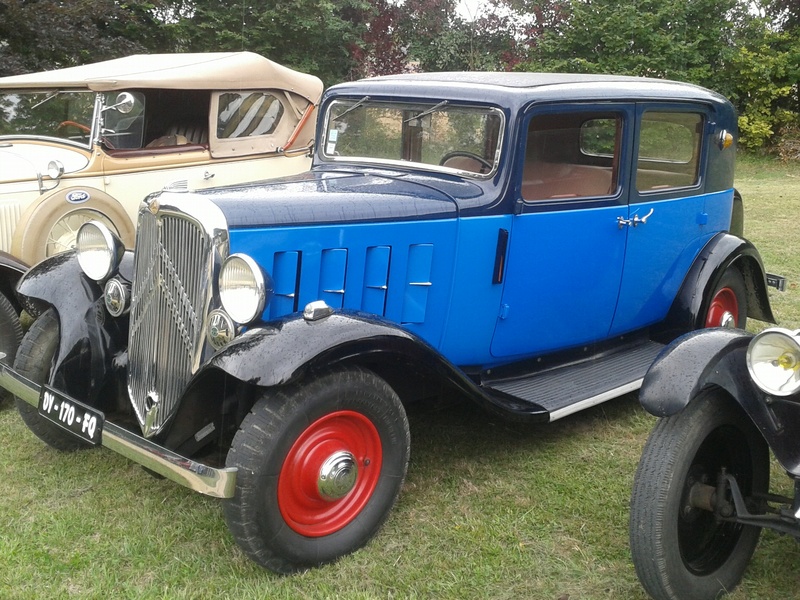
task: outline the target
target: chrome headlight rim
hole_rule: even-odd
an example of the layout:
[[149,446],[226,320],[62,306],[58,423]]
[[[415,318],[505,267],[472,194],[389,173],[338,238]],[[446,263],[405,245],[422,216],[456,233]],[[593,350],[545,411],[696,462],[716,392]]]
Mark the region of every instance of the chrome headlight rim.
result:
[[124,245],[117,235],[101,222],[97,221],[88,221],[79,228],[76,238],[76,254],[81,269],[86,276],[95,281],[101,282],[116,274],[118,268],[125,250]]
[[[271,282],[254,259],[244,253],[233,253],[225,259],[219,273],[218,283],[220,300],[223,309],[237,324],[246,325],[252,322],[262,314],[268,300],[268,295],[271,291]],[[252,297],[247,298],[248,290]]]
[[[748,370],[753,381],[763,392],[772,396],[783,397],[791,396],[800,392],[800,329],[794,331],[779,327],[772,327],[764,330],[755,336],[749,343],[746,354],[746,362]],[[782,381],[778,378],[782,375],[787,375]]]

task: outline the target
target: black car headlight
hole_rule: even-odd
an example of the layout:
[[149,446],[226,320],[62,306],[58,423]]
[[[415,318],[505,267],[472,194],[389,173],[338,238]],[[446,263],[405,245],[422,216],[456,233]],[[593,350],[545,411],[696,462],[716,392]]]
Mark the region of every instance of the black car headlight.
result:
[[90,221],[83,224],[78,231],[76,244],[78,261],[82,270],[87,277],[99,282],[104,280],[116,273],[125,251],[124,245],[117,235],[106,226],[98,221]]
[[234,321],[240,324],[248,324],[261,315],[268,301],[268,297],[272,292],[271,279],[265,275],[257,263],[247,255],[241,254],[233,254],[226,259],[221,269],[219,277],[219,290],[222,307]]
[[757,386],[768,394],[776,396],[788,396],[800,391],[800,330],[792,331],[781,328],[771,328],[763,331],[752,339],[747,350],[746,360],[749,372]]

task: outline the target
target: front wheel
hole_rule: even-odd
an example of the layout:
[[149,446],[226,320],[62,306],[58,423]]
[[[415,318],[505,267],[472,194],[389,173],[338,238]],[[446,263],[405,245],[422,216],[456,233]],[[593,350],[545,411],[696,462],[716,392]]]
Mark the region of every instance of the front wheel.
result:
[[[0,293],[0,350],[4,355],[0,362],[10,365],[14,365],[14,360],[22,338],[22,330],[18,314],[13,306],[6,296]],[[0,406],[4,405],[11,396],[11,394],[0,387]]]
[[[14,362],[14,371],[36,383],[42,384],[48,381],[53,358],[59,346],[60,327],[57,313],[52,309],[48,309],[35,321],[22,340]],[[53,448],[63,451],[72,451],[91,447],[90,445],[39,415],[37,408],[20,399],[15,399],[19,414],[30,430],[41,440]]]
[[229,451],[226,466],[238,468],[235,496],[224,504],[225,519],[236,541],[249,557],[260,565],[277,572],[287,573],[332,561],[359,548],[372,538],[386,519],[398,496],[406,473],[410,447],[408,422],[400,400],[391,387],[373,373],[358,368],[327,373],[308,382],[277,391],[265,391],[242,423]]
[[720,520],[703,504],[702,495],[712,490],[723,470],[734,476],[745,499],[753,499],[756,495],[766,493],[769,485],[769,456],[767,444],[749,419],[724,392],[713,390],[698,396],[681,412],[658,422],[645,445],[634,480],[630,516],[630,540],[632,557],[637,574],[644,588],[655,600],[711,600],[734,588],[740,580],[758,541],[760,528]]

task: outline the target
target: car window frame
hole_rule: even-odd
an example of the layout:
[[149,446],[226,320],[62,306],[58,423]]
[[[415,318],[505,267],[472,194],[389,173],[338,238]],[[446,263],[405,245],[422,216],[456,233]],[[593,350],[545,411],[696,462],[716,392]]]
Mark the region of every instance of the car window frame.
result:
[[[533,103],[525,110],[520,120],[513,172],[513,186],[517,207],[516,212],[521,213],[576,210],[613,205],[627,206],[631,170],[636,112],[636,102],[624,100],[590,100],[588,101],[568,101],[544,103]],[[545,114],[555,114],[581,112],[602,114],[619,113],[623,119],[620,139],[619,170],[617,176],[617,188],[615,193],[605,196],[585,196],[530,200],[523,198],[522,191],[528,131],[533,118]]]
[[[695,102],[681,101],[677,102],[659,101],[652,102],[637,102],[634,147],[634,153],[631,164],[630,199],[631,204],[678,198],[700,194],[704,189],[708,164],[709,147],[708,130],[715,125],[712,112],[713,108],[705,102]],[[640,153],[640,143],[643,115],[647,112],[654,112],[693,113],[702,115],[701,130],[699,136],[699,147],[696,181],[691,184],[660,189],[638,190],[637,184],[638,168]]]

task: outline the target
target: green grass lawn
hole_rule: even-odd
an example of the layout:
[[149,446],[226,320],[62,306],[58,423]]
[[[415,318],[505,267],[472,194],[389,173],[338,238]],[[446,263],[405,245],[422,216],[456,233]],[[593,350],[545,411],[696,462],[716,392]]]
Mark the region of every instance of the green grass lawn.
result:
[[[641,448],[655,420],[639,407],[633,394],[547,426],[513,426],[455,398],[411,407],[412,458],[404,491],[385,528],[366,548],[332,565],[284,578],[257,568],[239,552],[223,523],[220,504],[166,481],[154,479],[132,463],[104,449],[63,455],[48,449],[27,431],[14,410],[0,410],[0,471],[4,480],[0,490],[0,598],[231,598],[236,600],[274,598],[528,598],[536,600],[644,599],[631,563],[628,546],[628,506],[631,484]],[[751,159],[741,161],[736,182],[746,201],[746,235],[761,250],[767,269],[791,279],[786,293],[772,293],[772,304],[782,325],[800,329],[800,168]],[[796,566],[800,560],[800,550],[794,540],[766,531],[744,582],[731,600],[797,598]],[[788,479],[776,470],[775,479],[789,492]]]

